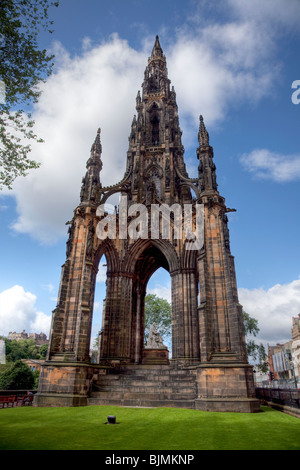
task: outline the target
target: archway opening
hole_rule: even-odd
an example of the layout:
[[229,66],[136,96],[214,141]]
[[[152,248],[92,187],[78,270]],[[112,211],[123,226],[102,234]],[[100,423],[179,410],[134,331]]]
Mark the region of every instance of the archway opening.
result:
[[91,331],[90,346],[90,354],[91,362],[95,363],[99,363],[99,342],[101,341],[101,337],[103,324],[103,313],[105,309],[106,289],[106,284],[107,262],[105,255],[102,255],[99,262],[99,266],[95,284],[95,288],[93,310],[93,314]]
[[[160,318],[159,305],[160,300],[163,303],[170,301],[171,293],[171,285],[169,271],[169,265],[167,259],[161,250],[156,245],[151,243],[139,256],[136,262],[133,289],[132,303],[133,307],[132,312],[132,356],[135,363],[142,362],[144,351],[148,347],[145,343],[145,332],[146,338],[152,323],[156,323],[160,327],[165,322]],[[154,312],[152,320],[145,317],[146,294],[151,294],[151,289],[155,289],[152,293],[153,296],[150,300],[150,305],[152,304]],[[169,318],[169,329],[164,332],[165,339],[168,343],[167,347],[170,351],[172,347],[171,337],[172,311],[170,307]],[[167,290],[169,291],[167,300],[162,295],[166,296]],[[153,277],[152,281],[149,280]]]
[[153,274],[147,283],[145,299],[144,335],[144,345],[147,341],[149,332],[149,328],[154,321],[157,327],[157,331],[161,334],[164,343],[167,347],[169,351],[169,356],[171,356],[172,350],[172,316],[171,293],[171,280],[169,272],[165,268],[159,267]]

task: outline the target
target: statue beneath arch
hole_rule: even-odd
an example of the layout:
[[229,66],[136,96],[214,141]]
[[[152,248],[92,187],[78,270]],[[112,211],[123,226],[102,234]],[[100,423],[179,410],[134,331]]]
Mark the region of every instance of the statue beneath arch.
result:
[[[241,306],[238,299],[234,262],[230,249],[227,212],[231,211],[218,191],[213,153],[202,115],[199,124],[197,158],[199,162],[197,176],[191,179],[186,171],[175,89],[170,87],[166,61],[157,36],[145,72],[142,93],[138,92],[136,103],[137,114],[132,121],[125,173],[121,181],[112,186],[103,186],[100,177],[102,166],[102,149],[100,128],[92,146],[80,192],[80,202],[70,223],[65,262],[62,271],[57,305],[53,314],[48,354],[40,378],[39,389],[34,401],[35,406],[73,406],[93,404],[110,404],[152,406],[181,406],[211,411],[258,411],[259,407],[255,394],[252,369],[247,360]],[[172,301],[172,350],[170,360],[165,348],[150,347],[158,352],[149,355],[144,344],[144,312],[147,283],[154,272],[162,267],[170,273]],[[90,363],[89,352],[95,285],[99,261],[104,254],[107,262],[106,296],[98,364]],[[105,210],[105,203],[113,193],[121,193],[124,204],[108,215]]]
[[157,331],[156,327],[156,323],[154,323],[150,326],[149,333],[149,334],[146,345],[145,344],[145,349],[167,349],[167,348],[163,343],[163,339],[159,332]]

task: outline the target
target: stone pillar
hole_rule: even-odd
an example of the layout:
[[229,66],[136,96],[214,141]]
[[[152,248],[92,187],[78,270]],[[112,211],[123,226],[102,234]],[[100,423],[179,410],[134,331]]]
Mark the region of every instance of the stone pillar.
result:
[[137,365],[140,362],[141,358],[141,311],[142,307],[141,302],[141,291],[139,287],[139,285],[136,290],[136,319],[135,336],[134,334],[135,342],[135,350],[134,361]]
[[112,361],[130,362],[131,358],[131,330],[132,278],[129,276],[125,276],[120,273],[107,273],[107,287],[105,311],[105,316],[102,337],[102,342],[101,361]]
[[198,264],[200,287],[200,306],[198,307],[199,315],[201,360],[209,360],[213,353],[224,353],[231,352],[235,353],[238,360],[246,361],[245,350],[245,343],[242,320],[241,307],[238,301],[233,258],[228,247],[224,235],[224,223],[223,219],[224,209],[219,203],[212,206],[205,205],[205,247],[198,257]]
[[182,272],[177,272],[171,275],[172,285],[172,312],[173,316],[172,333],[172,359],[187,362],[197,362],[200,360],[199,343],[199,330],[198,323],[197,300],[197,293],[195,273],[188,269]]

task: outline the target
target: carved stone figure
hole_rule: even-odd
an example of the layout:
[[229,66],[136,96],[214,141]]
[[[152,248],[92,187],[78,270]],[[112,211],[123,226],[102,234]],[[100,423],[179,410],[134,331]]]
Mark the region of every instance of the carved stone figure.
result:
[[156,323],[154,322],[151,326],[149,330],[149,334],[147,342],[145,349],[167,349],[167,348],[163,343],[163,339],[159,332],[156,329]]

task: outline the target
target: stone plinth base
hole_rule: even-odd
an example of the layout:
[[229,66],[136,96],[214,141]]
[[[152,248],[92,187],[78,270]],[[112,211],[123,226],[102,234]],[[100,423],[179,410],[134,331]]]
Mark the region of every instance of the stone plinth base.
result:
[[143,351],[142,360],[142,364],[151,364],[156,365],[154,364],[163,365],[168,365],[169,363],[169,351],[166,349],[144,349]]
[[247,413],[260,412],[259,400],[255,399],[232,398],[218,397],[220,398],[204,398],[195,400],[195,409],[203,411],[216,412],[236,412]]
[[48,394],[41,393],[37,393],[34,398],[33,406],[40,407],[67,407],[88,406],[88,397],[86,396],[70,395],[58,393]]
[[252,367],[248,364],[238,363],[231,363],[225,364],[225,360],[224,362],[205,364],[197,367],[197,384],[198,396],[195,402],[195,408],[203,411],[232,412],[256,412],[260,411],[259,401],[256,397],[253,379]]
[[49,361],[45,362],[40,375],[38,391],[34,398],[33,406],[43,406],[47,407],[56,406],[86,406],[88,396],[93,378],[97,375],[98,370],[90,364],[80,363],[73,363]]

